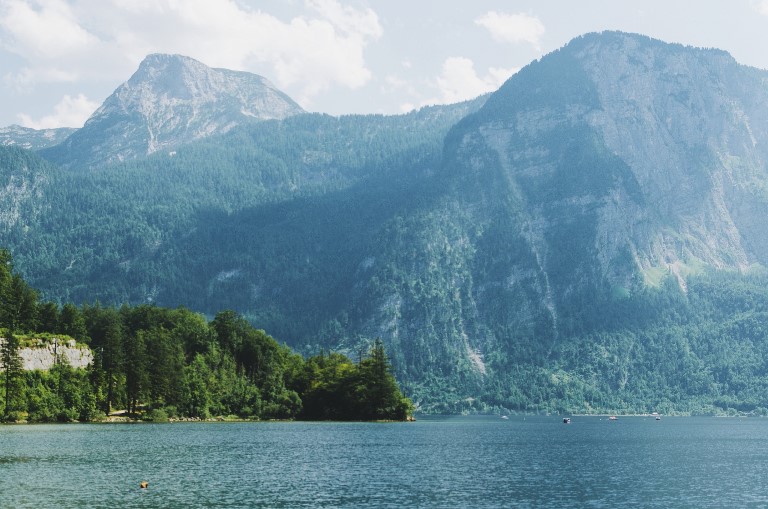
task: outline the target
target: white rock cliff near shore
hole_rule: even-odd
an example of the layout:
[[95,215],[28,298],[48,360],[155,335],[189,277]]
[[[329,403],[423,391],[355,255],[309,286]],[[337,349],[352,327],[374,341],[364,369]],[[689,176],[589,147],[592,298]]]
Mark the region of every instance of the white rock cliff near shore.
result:
[[[46,370],[51,369],[57,362],[65,362],[74,368],[84,368],[90,365],[93,361],[93,355],[90,349],[84,345],[79,345],[72,339],[54,339],[48,340],[37,339],[34,346],[21,348],[19,352],[25,370]],[[5,338],[0,338],[0,343],[4,342]]]

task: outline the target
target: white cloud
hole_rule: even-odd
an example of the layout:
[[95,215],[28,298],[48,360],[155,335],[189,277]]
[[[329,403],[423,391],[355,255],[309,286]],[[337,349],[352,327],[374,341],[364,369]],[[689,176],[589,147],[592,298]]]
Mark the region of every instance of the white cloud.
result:
[[99,105],[97,102],[91,101],[82,93],[75,97],[65,95],[59,103],[54,108],[54,114],[45,116],[38,120],[33,120],[29,115],[23,114],[18,115],[22,126],[37,129],[55,128],[64,126],[69,127],[81,127],[84,123]]
[[381,88],[382,93],[386,94],[390,94],[410,96],[414,97],[418,96],[418,92],[411,82],[391,73],[384,78],[384,83]]
[[24,71],[9,77],[20,87],[31,87],[38,83],[70,81],[86,78],[118,83],[130,75],[144,56],[150,53],[177,53],[193,57],[208,65],[255,72],[264,75],[282,88],[293,87],[294,98],[306,106],[316,94],[335,86],[353,89],[365,85],[372,78],[363,55],[367,45],[382,36],[383,30],[375,11],[369,9],[358,9],[342,4],[337,0],[305,0],[305,14],[285,21],[236,0],[0,0],[0,38],[4,49],[22,58]]
[[441,92],[441,100],[446,103],[452,103],[480,95],[490,90],[488,83],[477,75],[472,60],[462,57],[450,57],[444,62],[441,75],[437,79],[437,84]]
[[492,67],[488,69],[489,74],[488,79],[494,86],[496,88],[500,87],[503,83],[507,81],[511,76],[517,73],[520,69],[519,67],[511,68],[500,68]]
[[21,0],[8,0],[3,3],[0,13],[0,26],[6,34],[7,49],[25,56],[31,55],[48,59],[53,59],[74,52],[80,51],[98,42],[95,38],[77,22],[76,17],[69,4],[61,0],[40,0],[35,3]]
[[507,79],[519,69],[490,68],[485,76],[480,76],[475,69],[473,60],[463,57],[450,57],[443,63],[441,74],[434,81],[434,85],[438,90],[437,96],[422,102],[422,105],[433,104],[450,104],[474,98],[485,93],[495,91]]
[[357,10],[348,6],[341,6],[337,0],[307,0],[307,5],[315,10],[319,13],[327,20],[342,31],[353,36],[367,36],[373,38],[378,38],[383,34],[383,30],[374,11],[369,8],[363,11]]
[[36,83],[42,81],[46,82],[65,83],[71,83],[77,81],[78,76],[72,72],[67,70],[52,67],[48,69],[41,69],[22,68],[16,74],[4,76],[4,80],[9,86],[14,87],[20,92],[27,90]]
[[515,44],[522,43],[527,43],[531,45],[536,49],[540,49],[540,42],[541,38],[545,32],[545,28],[542,22],[536,17],[524,13],[512,14],[501,13],[494,11],[490,11],[475,20],[475,24],[482,26],[489,31],[493,39],[499,42],[511,43]]
[[758,2],[754,3],[753,2],[753,7],[757,12],[761,14],[761,15],[768,16],[768,0],[760,0]]

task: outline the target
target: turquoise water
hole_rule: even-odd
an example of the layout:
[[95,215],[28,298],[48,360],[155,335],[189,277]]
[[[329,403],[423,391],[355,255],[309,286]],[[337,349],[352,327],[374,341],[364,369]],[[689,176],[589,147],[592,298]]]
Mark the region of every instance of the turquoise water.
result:
[[[768,507],[768,419],[666,418],[621,418],[615,422],[595,417],[575,417],[568,426],[558,417],[422,419],[415,423],[211,423],[0,426],[0,508],[146,507],[151,508],[211,507],[237,508],[358,507],[522,507]],[[149,489],[139,489],[141,480],[149,481]]]

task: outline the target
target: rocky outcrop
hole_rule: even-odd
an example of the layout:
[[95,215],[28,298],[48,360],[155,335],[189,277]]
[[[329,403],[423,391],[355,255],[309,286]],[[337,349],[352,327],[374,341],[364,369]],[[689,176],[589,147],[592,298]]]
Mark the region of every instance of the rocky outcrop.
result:
[[[93,353],[87,346],[78,343],[73,339],[64,339],[52,338],[50,339],[32,339],[33,345],[21,348],[19,352],[25,370],[50,370],[56,363],[65,362],[74,368],[85,368],[93,362]],[[0,342],[4,342],[4,339],[0,338]]]

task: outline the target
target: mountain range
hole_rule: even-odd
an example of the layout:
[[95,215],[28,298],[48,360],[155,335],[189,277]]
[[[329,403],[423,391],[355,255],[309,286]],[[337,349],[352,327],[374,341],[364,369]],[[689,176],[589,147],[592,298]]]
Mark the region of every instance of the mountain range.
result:
[[396,372],[415,402],[428,411],[563,411],[768,412],[767,274],[768,214],[768,72],[740,65],[726,52],[669,44],[636,34],[609,32],[585,35],[523,68],[494,93],[460,104],[429,107],[403,115],[328,116],[308,113],[261,77],[208,67],[184,56],[150,55],[85,124],[58,143],[23,145],[50,135],[5,130],[0,156],[0,243],[9,248],[26,279],[52,301],[182,305],[207,314],[230,308],[306,354],[331,349],[353,354],[374,337],[383,339]]
[[59,144],[77,129],[71,128],[39,129],[28,128],[16,125],[0,128],[0,146],[14,146],[31,150],[37,150]]

